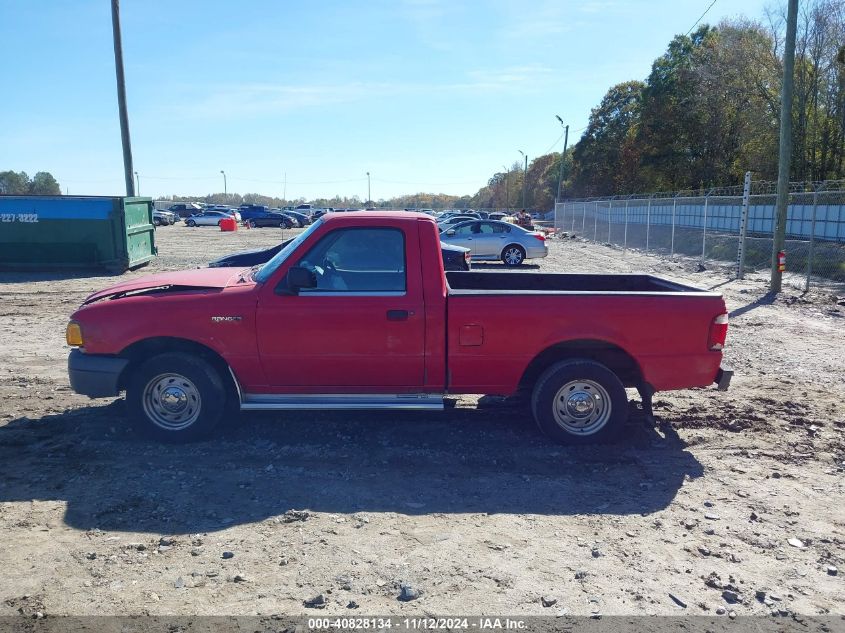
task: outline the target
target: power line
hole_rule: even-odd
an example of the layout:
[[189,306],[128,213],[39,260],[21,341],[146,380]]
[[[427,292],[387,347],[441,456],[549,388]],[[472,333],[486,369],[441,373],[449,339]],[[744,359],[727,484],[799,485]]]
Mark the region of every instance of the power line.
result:
[[692,31],[701,21],[715,4],[717,0],[713,0],[704,12],[692,26],[685,35],[688,36]]

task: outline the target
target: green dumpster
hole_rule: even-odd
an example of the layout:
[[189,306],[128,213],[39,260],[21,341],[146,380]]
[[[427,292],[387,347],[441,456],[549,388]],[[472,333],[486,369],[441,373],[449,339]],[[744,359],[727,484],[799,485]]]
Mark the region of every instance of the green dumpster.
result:
[[0,270],[55,270],[81,268],[105,269],[110,272],[118,273],[147,264],[156,255],[155,230],[152,221],[153,202],[151,198],[132,197],[70,196],[0,196]]

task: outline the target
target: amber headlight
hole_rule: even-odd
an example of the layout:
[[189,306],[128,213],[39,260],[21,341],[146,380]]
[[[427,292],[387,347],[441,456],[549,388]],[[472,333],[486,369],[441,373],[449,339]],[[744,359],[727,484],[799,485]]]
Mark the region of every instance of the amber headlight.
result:
[[68,323],[66,331],[66,341],[68,345],[77,347],[83,346],[83,339],[80,324],[74,321]]

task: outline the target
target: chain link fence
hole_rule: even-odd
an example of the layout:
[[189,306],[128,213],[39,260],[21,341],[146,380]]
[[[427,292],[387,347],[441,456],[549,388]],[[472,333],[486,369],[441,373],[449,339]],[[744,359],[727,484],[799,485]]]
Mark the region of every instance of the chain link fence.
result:
[[[659,193],[565,201],[555,204],[554,223],[556,229],[596,242],[676,259],[681,257],[696,259],[702,264],[734,265],[736,276],[771,269],[776,200],[775,183],[755,182],[749,184],[747,196],[743,186],[692,192]],[[845,181],[827,181],[818,183],[791,183],[790,189],[785,242],[786,262],[785,284],[801,289],[845,283]]]

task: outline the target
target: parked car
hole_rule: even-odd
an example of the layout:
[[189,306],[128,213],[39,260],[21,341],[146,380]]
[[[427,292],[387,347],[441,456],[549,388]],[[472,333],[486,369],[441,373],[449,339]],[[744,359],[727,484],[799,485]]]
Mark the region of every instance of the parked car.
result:
[[494,220],[503,221],[506,216],[509,215],[503,212],[492,212],[488,214],[487,219],[490,220]]
[[296,227],[305,227],[311,223],[311,218],[304,213],[299,212],[291,210],[281,210],[277,211],[292,218],[296,221]]
[[205,207],[197,203],[174,203],[167,208],[167,211],[171,212],[177,215],[178,217],[183,218],[202,212]]
[[441,240],[448,243],[469,248],[475,261],[493,261],[500,260],[508,266],[520,266],[527,259],[545,258],[548,254],[548,246],[542,233],[529,231],[510,223],[486,220],[462,222],[454,225],[441,232]]
[[236,222],[240,221],[239,213],[237,217],[230,212],[215,210],[207,210],[189,217],[185,219],[185,224],[190,227],[201,226],[219,226],[221,220],[228,218],[234,218]]
[[[265,263],[293,240],[288,240],[271,248],[242,251],[222,257],[209,263],[208,267],[250,267]],[[471,254],[469,249],[441,242],[442,261],[446,271],[471,271]]]
[[75,392],[92,397],[113,397],[125,390],[127,416],[138,431],[162,441],[185,442],[208,436],[234,410],[348,409],[443,410],[445,394],[531,395],[531,413],[539,428],[554,440],[575,445],[607,441],[620,437],[629,412],[626,388],[636,388],[649,412],[654,392],[716,385],[727,389],[733,373],[720,367],[728,328],[726,307],[722,295],[647,275],[519,274],[481,272],[444,272],[435,222],[421,214],[365,212],[330,216],[311,225],[258,269],[205,268],[135,277],[90,295],[72,315],[66,331],[70,385]]
[[253,215],[247,222],[250,228],[274,227],[286,229],[294,228],[295,222],[293,218],[281,213],[265,212],[266,213]]
[[437,225],[439,230],[442,231],[456,224],[467,221],[475,220],[479,219],[473,216],[459,215],[454,215],[444,219],[438,219]]
[[153,224],[156,226],[174,225],[178,218],[177,214],[169,211],[154,209],[153,212]]
[[239,206],[238,210],[241,216],[242,220],[246,221],[254,217],[261,216],[271,210],[266,206],[263,205],[247,204]]

